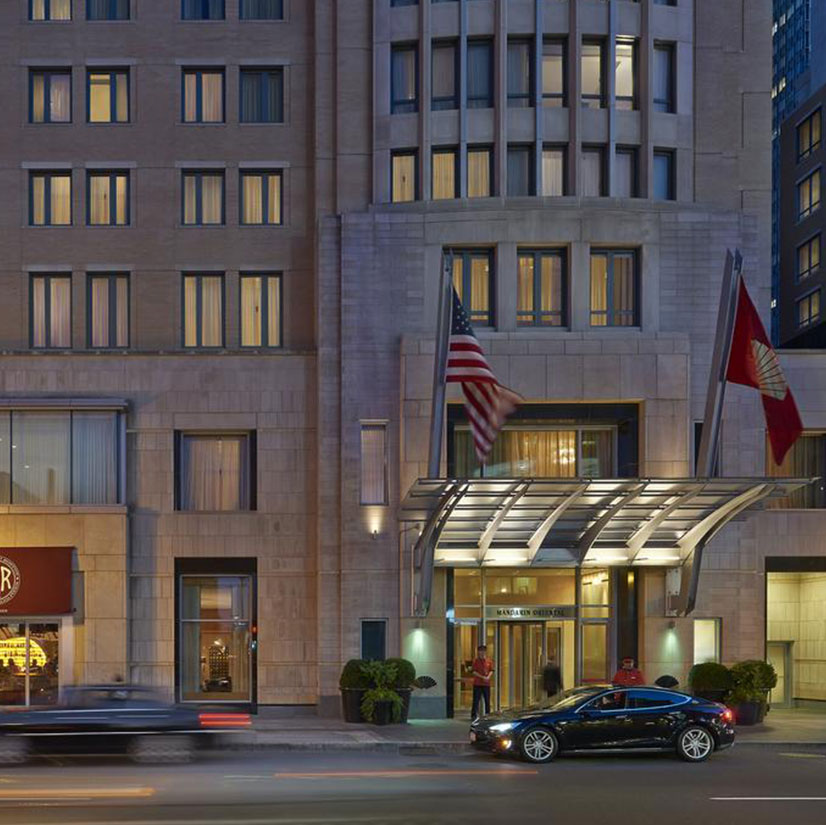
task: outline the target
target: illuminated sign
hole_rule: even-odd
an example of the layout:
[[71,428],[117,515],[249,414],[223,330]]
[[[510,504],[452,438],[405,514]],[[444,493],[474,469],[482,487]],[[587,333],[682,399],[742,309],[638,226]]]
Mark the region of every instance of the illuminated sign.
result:
[[20,588],[21,582],[21,575],[18,566],[11,560],[5,556],[0,555],[0,605],[3,605],[11,601],[17,594]]
[[66,614],[72,612],[72,548],[60,547],[0,547],[0,616],[36,616]]
[[560,606],[538,606],[532,607],[510,606],[489,606],[485,610],[485,618],[489,620],[547,620],[576,618],[576,607],[572,605]]
[[[5,666],[13,665],[14,669],[21,673],[26,671],[26,636],[17,636],[5,639],[0,639],[0,665]],[[29,639],[29,668],[43,668],[47,661],[47,657],[43,649],[37,641]]]

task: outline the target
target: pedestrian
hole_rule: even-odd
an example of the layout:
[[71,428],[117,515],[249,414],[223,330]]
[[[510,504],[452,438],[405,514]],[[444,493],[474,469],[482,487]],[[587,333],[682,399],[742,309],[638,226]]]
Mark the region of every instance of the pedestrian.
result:
[[493,668],[493,661],[487,657],[487,646],[482,644],[477,647],[477,655],[472,664],[473,684],[473,695],[471,716],[472,720],[478,717],[479,706],[483,699],[485,715],[490,713],[490,685]]
[[621,666],[613,676],[612,684],[625,687],[631,687],[645,684],[645,680],[641,671],[635,667],[635,662],[633,657],[623,657]]
[[543,685],[548,698],[552,697],[562,690],[562,681],[560,667],[554,660],[549,659],[543,669],[542,673]]

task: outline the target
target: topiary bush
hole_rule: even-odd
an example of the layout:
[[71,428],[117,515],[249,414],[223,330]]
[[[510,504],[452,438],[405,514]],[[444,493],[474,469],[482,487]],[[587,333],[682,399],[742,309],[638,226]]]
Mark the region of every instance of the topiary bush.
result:
[[693,666],[688,675],[688,683],[691,691],[695,693],[699,691],[729,691],[732,686],[732,674],[726,666],[715,662],[705,662]]
[[401,658],[390,658],[385,661],[396,668],[396,674],[393,686],[396,690],[403,689],[408,689],[413,687],[416,676],[415,666],[409,660]]
[[371,686],[370,678],[365,672],[363,666],[366,663],[361,659],[350,659],[344,666],[341,673],[339,684],[340,689],[348,689],[365,690]]

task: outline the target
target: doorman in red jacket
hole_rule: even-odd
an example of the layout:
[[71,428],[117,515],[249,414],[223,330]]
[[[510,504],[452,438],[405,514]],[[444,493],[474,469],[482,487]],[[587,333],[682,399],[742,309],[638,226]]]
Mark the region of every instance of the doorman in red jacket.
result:
[[633,657],[623,657],[621,666],[613,676],[612,683],[619,686],[628,687],[643,685],[645,684],[645,679],[641,671],[635,667],[635,663]]

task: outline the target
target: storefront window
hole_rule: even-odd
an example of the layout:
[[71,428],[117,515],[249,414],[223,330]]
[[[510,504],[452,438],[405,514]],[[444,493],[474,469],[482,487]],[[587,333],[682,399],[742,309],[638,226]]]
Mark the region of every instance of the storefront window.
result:
[[598,622],[582,623],[581,631],[582,641],[582,682],[586,684],[605,682],[608,677],[608,627],[606,623]]
[[48,705],[57,703],[59,684],[59,624],[55,622],[37,623],[16,622],[0,624],[0,705]]
[[721,661],[720,640],[720,619],[715,617],[710,619],[694,619],[694,663],[717,662]]
[[607,569],[583,570],[581,577],[580,599],[582,618],[605,618],[609,617],[611,599],[610,592],[610,575]]

